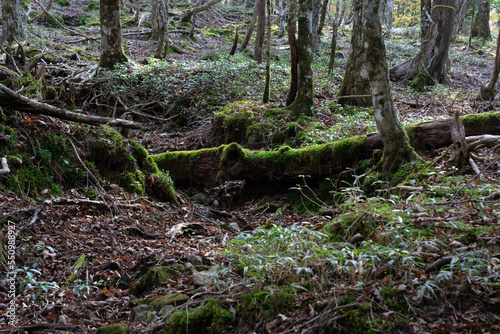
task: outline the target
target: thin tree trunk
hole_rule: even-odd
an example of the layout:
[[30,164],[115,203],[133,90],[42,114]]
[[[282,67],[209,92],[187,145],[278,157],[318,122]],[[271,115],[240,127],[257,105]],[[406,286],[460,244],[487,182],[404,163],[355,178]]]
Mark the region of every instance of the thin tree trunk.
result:
[[454,19],[454,23],[452,35],[452,41],[455,41],[461,28],[462,28],[464,19],[467,12],[467,8],[469,3],[469,0],[458,0],[457,11]]
[[263,103],[268,103],[270,99],[270,67],[271,33],[271,12],[272,14],[271,5],[271,0],[266,0],[267,12],[267,34],[266,38],[267,42],[266,51],[266,55],[265,78],[265,85],[263,97]]
[[238,43],[239,33],[237,26],[235,32],[235,36],[234,38],[232,47],[230,51],[230,55],[234,55],[236,51]]
[[290,106],[294,102],[297,92],[298,70],[298,56],[296,36],[296,24],[297,8],[297,4],[296,0],[292,0],[290,7],[287,28],[288,39],[290,47],[291,57],[291,78],[290,89],[286,101],[286,106]]
[[324,26],[329,0],[324,0],[321,9],[320,19],[319,24],[314,40],[314,50],[317,51],[319,44],[321,41],[321,36],[322,30]]
[[160,2],[158,8],[158,15],[159,39],[157,48],[155,53],[154,58],[159,59],[166,59],[168,52],[169,45],[168,26],[168,17],[169,13],[168,8],[169,4],[169,0],[159,0]]
[[250,22],[244,39],[240,48],[242,50],[244,50],[247,46],[251,38],[255,25],[258,13],[258,4],[256,1],[253,14]]
[[258,63],[262,63],[263,41],[264,43],[265,25],[266,21],[265,19],[266,15],[265,10],[265,0],[258,0],[257,5],[258,5],[257,24],[257,30],[255,39],[254,54],[254,60]]
[[335,64],[336,52],[337,39],[338,29],[338,22],[340,21],[340,17],[339,8],[340,0],[337,0],[336,4],[336,8],[335,17],[332,24],[332,32],[331,51],[329,60],[328,73],[330,74],[333,70]]
[[495,86],[498,80],[499,75],[500,71],[500,30],[497,40],[496,53],[493,73],[491,78],[487,85],[481,87],[480,93],[476,99],[486,101],[493,100],[496,94]]
[[134,4],[136,12],[134,16],[134,25],[137,26],[139,25],[140,21],[141,2],[141,0],[135,0]]

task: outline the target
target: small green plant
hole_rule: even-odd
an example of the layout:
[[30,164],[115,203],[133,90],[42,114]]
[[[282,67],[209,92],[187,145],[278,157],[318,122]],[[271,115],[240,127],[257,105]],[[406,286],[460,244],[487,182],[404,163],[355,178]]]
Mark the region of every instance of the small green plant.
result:
[[59,290],[60,288],[57,284],[53,282],[41,281],[36,280],[36,276],[43,274],[38,270],[36,268],[36,263],[32,268],[26,267],[15,269],[12,273],[16,274],[16,278],[19,286],[18,289],[19,292],[26,290],[31,293],[33,300],[36,300],[41,294],[46,293],[50,291]]
[[80,299],[87,299],[91,292],[98,289],[98,287],[94,285],[90,285],[78,279],[79,280],[75,280],[73,285],[67,287],[68,290],[75,295]]
[[69,0],[54,0],[55,3],[60,5],[63,6],[70,6],[70,4]]

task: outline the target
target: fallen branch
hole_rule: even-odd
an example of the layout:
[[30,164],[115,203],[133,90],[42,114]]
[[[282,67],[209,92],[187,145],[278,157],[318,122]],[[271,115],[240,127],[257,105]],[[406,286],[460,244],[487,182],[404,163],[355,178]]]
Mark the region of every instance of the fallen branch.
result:
[[20,94],[12,90],[0,83],[0,91],[6,96],[10,98],[8,99],[3,98],[0,93],[0,100],[5,108],[6,105],[14,107],[21,112],[30,112],[30,113],[46,115],[60,119],[82,123],[95,125],[100,124],[107,124],[111,126],[144,130],[146,128],[142,126],[142,124],[122,119],[117,119],[99,116],[89,115],[60,108],[34,100]]

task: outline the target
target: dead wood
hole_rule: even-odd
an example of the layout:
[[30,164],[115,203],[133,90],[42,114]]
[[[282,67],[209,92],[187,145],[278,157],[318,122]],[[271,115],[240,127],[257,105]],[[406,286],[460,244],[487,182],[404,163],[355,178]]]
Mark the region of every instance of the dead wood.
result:
[[460,171],[468,162],[469,158],[469,152],[465,137],[465,130],[463,125],[459,117],[458,109],[454,114],[450,129],[451,136],[453,143],[453,157],[447,163],[454,166]]
[[195,13],[198,13],[207,9],[220,2],[222,1],[220,0],[212,0],[206,4],[195,8],[194,9],[190,9],[186,11],[179,16],[183,17],[181,18],[181,22],[188,22]]
[[[341,172],[348,168],[355,166],[356,162],[371,158],[375,149],[383,149],[382,141],[377,133],[372,135],[351,137],[337,142],[297,149],[285,147],[277,151],[258,151],[252,152],[243,148],[235,143],[214,148],[195,151],[172,152],[164,153],[152,156],[160,169],[169,170],[175,182],[207,185],[231,180],[264,181],[292,180],[304,175],[319,177]],[[421,154],[430,154],[436,149],[449,146],[452,142],[450,127],[453,120],[451,118],[441,120],[412,124],[405,127],[411,139],[412,146]],[[469,115],[461,117],[466,135],[471,136],[486,134],[500,134],[500,112],[490,112],[477,115]]]
[[94,125],[103,124],[107,124],[111,126],[136,129],[145,129],[142,124],[124,119],[117,119],[99,116],[83,114],[79,112],[75,112],[60,108],[44,103],[32,99],[22,95],[1,84],[0,85],[0,104],[4,107],[8,107],[21,112],[27,112],[36,114],[40,114],[70,121]]

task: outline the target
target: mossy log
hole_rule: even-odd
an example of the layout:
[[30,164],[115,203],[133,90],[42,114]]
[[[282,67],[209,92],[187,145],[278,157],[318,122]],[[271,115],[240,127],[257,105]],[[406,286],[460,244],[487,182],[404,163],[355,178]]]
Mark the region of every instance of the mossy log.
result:
[[[321,176],[337,173],[354,166],[356,162],[371,158],[374,150],[383,148],[379,134],[352,137],[336,142],[296,149],[285,146],[276,151],[250,151],[235,143],[212,148],[190,151],[167,152],[151,156],[161,170],[169,170],[174,181],[178,183],[209,184],[231,180],[264,181],[298,178],[300,175]],[[428,154],[438,148],[447,146],[452,144],[450,129],[452,118],[442,120],[419,123],[405,126],[412,145],[419,154]],[[500,134],[500,112],[489,112],[481,114],[469,115],[461,117],[467,136],[486,134]]]

